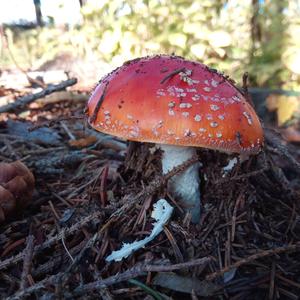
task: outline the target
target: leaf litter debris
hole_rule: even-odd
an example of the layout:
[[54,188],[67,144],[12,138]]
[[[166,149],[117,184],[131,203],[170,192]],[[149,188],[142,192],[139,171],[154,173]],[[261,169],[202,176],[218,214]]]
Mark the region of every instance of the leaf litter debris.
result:
[[[268,298],[297,299],[300,292],[300,149],[298,144],[286,143],[272,128],[265,128],[266,145],[264,151],[242,163],[233,156],[199,148],[197,157],[161,177],[160,153],[149,144],[129,144],[89,129],[81,117],[85,102],[83,96],[71,101],[66,97],[61,101],[40,102],[38,107],[32,105],[36,99],[27,95],[28,102],[21,101],[3,108],[0,123],[0,160],[7,163],[20,160],[33,172],[36,182],[32,201],[27,208],[17,211],[0,226],[0,299],[92,299],[100,296],[105,299],[195,299],[199,296],[209,299],[259,299]],[[182,207],[166,191],[167,180],[201,158],[202,163],[202,186],[203,204],[201,222],[196,225],[191,224],[189,215],[184,215]],[[165,198],[174,209],[172,216],[161,232],[151,241],[119,262],[106,262],[106,257],[126,244],[149,237],[153,229],[151,214],[159,198]],[[32,134],[23,133],[22,128],[32,128]],[[229,170],[225,169],[233,158],[235,162]]]

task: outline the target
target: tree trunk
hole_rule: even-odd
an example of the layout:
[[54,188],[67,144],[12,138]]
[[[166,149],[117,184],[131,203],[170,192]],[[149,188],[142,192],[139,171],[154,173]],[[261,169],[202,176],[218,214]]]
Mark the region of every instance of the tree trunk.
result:
[[79,0],[80,6],[81,8],[82,6],[83,8],[84,4],[85,6],[88,0]]
[[42,27],[44,25],[42,17],[41,6],[41,4],[40,0],[33,0],[35,8],[36,16],[37,25],[40,27]]

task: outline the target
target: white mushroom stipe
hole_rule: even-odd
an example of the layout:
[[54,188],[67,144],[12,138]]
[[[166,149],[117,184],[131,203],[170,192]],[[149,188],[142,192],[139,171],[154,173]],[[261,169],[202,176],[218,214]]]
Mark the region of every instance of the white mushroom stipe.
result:
[[152,212],[151,217],[157,221],[153,224],[154,226],[150,235],[143,239],[132,243],[124,243],[121,249],[114,251],[107,257],[106,256],[106,261],[110,262],[111,261],[120,261],[124,258],[126,258],[131,254],[139,249],[143,247],[149,242],[153,240],[163,229],[163,226],[167,223],[170,218],[173,211],[173,207],[164,199],[159,199],[153,206],[154,208]]
[[[168,189],[173,196],[183,204],[185,211],[191,213],[193,223],[198,223],[200,218],[200,182],[199,171],[200,163],[198,162],[188,168],[184,171],[172,177],[168,184]],[[162,144],[158,146],[163,150],[162,159],[162,166],[163,174],[165,174],[172,170],[175,167],[180,165],[191,158],[196,155],[196,149],[191,147],[185,147],[169,145],[162,145]]]

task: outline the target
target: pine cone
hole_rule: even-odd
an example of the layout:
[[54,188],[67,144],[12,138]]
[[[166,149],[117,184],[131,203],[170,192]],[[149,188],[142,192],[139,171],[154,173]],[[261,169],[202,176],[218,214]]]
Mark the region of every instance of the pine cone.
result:
[[22,208],[29,204],[31,200],[34,188],[35,181],[32,173],[21,161],[16,161],[12,163],[0,163],[0,223],[13,214],[17,209]]

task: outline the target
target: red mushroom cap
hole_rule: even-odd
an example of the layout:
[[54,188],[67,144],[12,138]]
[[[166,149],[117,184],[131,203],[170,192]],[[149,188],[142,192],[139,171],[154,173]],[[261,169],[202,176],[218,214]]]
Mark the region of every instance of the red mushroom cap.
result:
[[261,148],[263,141],[263,131],[256,113],[240,91],[226,78],[221,74],[200,63],[186,60],[177,56],[161,55],[136,59],[128,62],[103,78],[97,86],[88,103],[87,111],[89,122],[96,130],[126,139],[135,141],[177,145],[202,147],[237,153],[257,153]]

